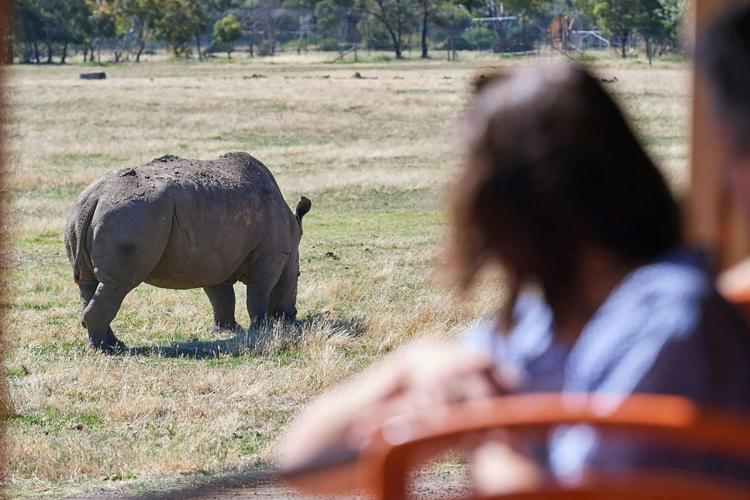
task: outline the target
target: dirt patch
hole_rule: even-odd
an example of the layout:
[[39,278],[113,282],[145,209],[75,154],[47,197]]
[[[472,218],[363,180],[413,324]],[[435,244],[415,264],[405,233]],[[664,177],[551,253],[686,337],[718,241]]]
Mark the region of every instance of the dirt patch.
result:
[[[177,489],[156,491],[149,493],[136,494],[121,492],[103,492],[76,498],[92,500],[127,498],[142,500],[164,499],[169,500],[196,498],[211,500],[224,500],[236,498],[264,498],[284,500],[293,499],[325,500],[344,499],[364,500],[372,497],[364,493],[356,493],[344,495],[308,495],[286,485],[273,475],[262,472],[245,472],[218,478],[200,485]],[[473,491],[467,467],[460,464],[449,466],[431,466],[414,474],[409,482],[410,498],[421,500],[430,500],[436,498],[455,498],[467,496]]]

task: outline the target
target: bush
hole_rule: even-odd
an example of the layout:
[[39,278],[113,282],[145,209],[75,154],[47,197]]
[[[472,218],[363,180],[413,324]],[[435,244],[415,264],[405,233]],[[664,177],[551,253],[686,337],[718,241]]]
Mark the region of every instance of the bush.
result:
[[320,51],[339,51],[341,48],[337,40],[329,38],[323,38],[318,41],[317,46]]
[[274,43],[269,40],[264,40],[259,44],[257,51],[260,56],[269,56],[273,55],[275,51],[274,48]]
[[[478,47],[473,43],[472,43],[463,36],[459,35],[460,36],[453,36],[449,38],[453,44],[453,50],[459,51],[468,50],[474,50]],[[441,50],[445,50],[449,48],[448,39],[440,44],[438,48]]]
[[456,44],[457,40],[454,40],[454,47],[458,50],[473,50],[480,49],[482,50],[491,49],[495,40],[495,36],[491,29],[483,26],[473,26],[462,33],[461,37],[468,45],[464,48],[459,48]]
[[222,45],[227,46],[231,48],[232,44],[241,38],[242,34],[241,25],[234,15],[228,15],[219,20],[214,24],[213,31],[213,37],[216,43]]

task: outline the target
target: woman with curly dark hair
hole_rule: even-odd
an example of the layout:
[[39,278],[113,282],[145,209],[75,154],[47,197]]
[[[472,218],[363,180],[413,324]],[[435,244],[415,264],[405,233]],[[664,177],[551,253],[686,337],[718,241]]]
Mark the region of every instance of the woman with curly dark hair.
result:
[[[750,335],[738,313],[717,294],[703,254],[682,245],[679,209],[662,176],[633,133],[619,108],[593,75],[578,65],[557,62],[483,80],[466,120],[465,165],[453,186],[448,266],[460,291],[468,291],[482,270],[495,266],[501,268],[510,286],[496,293],[506,301],[496,316],[477,322],[459,343],[449,345],[416,344],[402,349],[346,386],[329,393],[303,413],[288,435],[282,459],[287,467],[297,467],[359,447],[383,417],[458,400],[507,393],[539,392],[628,394],[661,393],[685,396],[701,404],[743,410],[750,410]],[[703,456],[672,455],[631,442],[610,441],[587,427],[566,427],[553,432],[542,448],[528,449],[505,444],[502,467],[494,467],[490,478],[476,477],[488,490],[509,487],[550,475],[562,479],[578,479],[589,470],[620,466],[674,466],[707,471],[720,463]],[[723,471],[743,478],[742,473],[727,468]]]

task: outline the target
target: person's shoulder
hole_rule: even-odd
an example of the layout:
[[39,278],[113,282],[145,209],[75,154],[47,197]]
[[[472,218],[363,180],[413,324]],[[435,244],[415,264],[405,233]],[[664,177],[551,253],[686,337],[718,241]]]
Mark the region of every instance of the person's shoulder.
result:
[[679,248],[669,253],[661,259],[642,267],[634,273],[631,282],[631,290],[634,296],[633,309],[641,317],[644,334],[667,337],[669,341],[704,336],[706,330],[712,330],[712,340],[728,342],[730,337],[749,335],[746,323],[735,306],[728,303],[717,291],[712,274],[709,270],[708,259],[704,252],[687,248]]
[[701,255],[694,252],[684,252],[671,255],[637,269],[613,295],[606,308],[584,331],[571,355],[570,364],[573,384],[578,388],[626,393],[635,390],[675,393],[693,396],[704,396],[714,390],[708,383],[709,375],[720,360],[719,351],[734,353],[723,362],[735,373],[746,373],[742,360],[750,361],[747,339],[750,335],[738,312],[719,295],[714,286],[707,266],[703,264]]
[[544,348],[548,343],[549,330],[552,323],[552,312],[539,293],[531,291],[520,294],[514,305],[513,312],[513,325],[509,331],[501,331],[499,324],[499,315],[495,314],[477,320],[467,329],[463,336],[464,344],[471,347],[488,348],[519,356],[526,355]]
[[570,353],[568,362],[571,378],[570,383],[577,389],[592,390],[603,384],[612,388],[612,380],[618,380],[616,386],[627,392],[628,387],[639,380],[664,351],[674,349],[678,344],[693,343],[699,335],[704,300],[711,294],[712,288],[706,266],[703,265],[702,256],[695,252],[676,250],[631,272],[611,294],[584,329]]
[[627,337],[633,342],[644,336],[673,337],[678,338],[689,334],[695,330],[701,321],[706,301],[716,296],[716,292],[708,266],[706,254],[698,250],[687,248],[676,248],[660,258],[638,268],[630,274],[613,294],[607,305],[609,314],[622,317],[622,322],[630,323],[635,331]]
[[686,247],[678,247],[668,252],[657,259],[639,267],[626,278],[624,285],[633,292],[654,299],[685,301],[699,300],[704,296],[712,291],[713,287],[707,255],[703,251]]

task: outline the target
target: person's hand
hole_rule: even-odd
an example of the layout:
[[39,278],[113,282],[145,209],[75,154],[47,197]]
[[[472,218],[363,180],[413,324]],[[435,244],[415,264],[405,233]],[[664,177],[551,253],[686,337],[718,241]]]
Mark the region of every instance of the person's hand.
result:
[[401,399],[407,399],[408,405],[416,409],[452,403],[465,400],[491,396],[502,393],[504,389],[495,376],[492,359],[488,356],[465,348],[459,345],[423,341],[409,345],[396,355],[401,375],[399,389],[396,395]]
[[[491,358],[458,345],[421,341],[402,348],[348,383],[333,390],[320,398],[300,415],[286,433],[281,452],[281,467],[290,470],[313,467],[338,460],[343,456],[355,456],[366,449],[383,424],[391,417],[429,412],[433,415],[447,410],[451,403],[501,394],[506,390],[497,379]],[[362,485],[357,478],[362,469],[353,462],[346,462],[298,480],[298,485],[322,493],[340,493]]]
[[456,345],[422,341],[404,347],[366,376],[364,380],[389,380],[389,390],[382,392],[380,397],[361,408],[354,419],[347,440],[351,446],[361,449],[369,443],[373,435],[387,419],[397,415],[408,415],[425,411],[438,412],[447,410],[448,405],[462,401],[489,397],[505,393],[506,389],[497,377],[490,357]]

